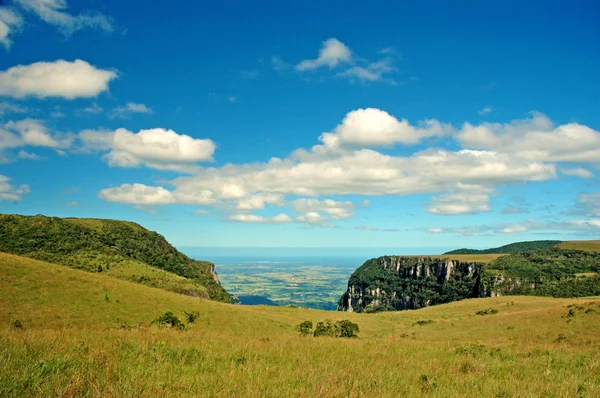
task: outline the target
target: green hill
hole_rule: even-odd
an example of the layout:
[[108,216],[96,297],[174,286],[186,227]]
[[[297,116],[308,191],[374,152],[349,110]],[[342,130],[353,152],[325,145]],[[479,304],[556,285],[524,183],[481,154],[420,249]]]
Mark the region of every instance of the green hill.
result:
[[[352,312],[372,312],[416,309],[471,298],[511,295],[522,295],[564,297],[580,297],[600,295],[600,252],[561,249],[553,247],[500,256],[487,263],[471,261],[463,261],[442,256],[430,257],[408,256],[385,256],[368,260],[350,276],[347,289],[338,302],[338,310]],[[471,254],[471,258],[481,256]]]
[[552,240],[543,240],[539,241],[530,241],[518,242],[494,248],[482,250],[462,248],[444,253],[444,255],[461,254],[507,254],[518,253],[533,250],[553,247],[563,243],[562,241]]
[[[254,397],[275,396],[314,397],[482,396],[491,397],[534,396],[600,396],[600,374],[597,353],[600,349],[600,298],[562,299],[517,296],[468,300],[412,311],[376,314],[362,314],[320,311],[298,308],[232,305],[189,297],[113,278],[101,273],[91,273],[0,252],[0,397],[68,396]],[[306,320],[316,321],[347,319],[360,325],[359,338],[300,337],[295,326]],[[151,321],[168,311],[183,319],[186,312],[199,312],[197,319],[182,330],[153,326]]]
[[0,251],[15,254],[81,269],[90,272],[101,272],[114,277],[183,294],[208,298],[219,301],[230,302],[230,297],[220,284],[214,270],[214,264],[206,261],[193,260],[180,252],[172,246],[158,233],[150,231],[135,223],[125,221],[50,217],[42,216],[25,216],[0,214]]

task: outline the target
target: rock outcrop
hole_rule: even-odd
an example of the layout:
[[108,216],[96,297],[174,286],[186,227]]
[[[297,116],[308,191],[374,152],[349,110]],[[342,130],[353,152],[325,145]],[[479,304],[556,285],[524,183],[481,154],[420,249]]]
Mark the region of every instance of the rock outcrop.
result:
[[398,310],[417,309],[431,305],[440,304],[467,298],[483,297],[492,295],[482,278],[484,265],[482,263],[457,261],[446,258],[416,257],[385,256],[367,261],[353,273],[349,280],[347,290],[338,302],[338,310],[352,312],[375,312],[389,310]]

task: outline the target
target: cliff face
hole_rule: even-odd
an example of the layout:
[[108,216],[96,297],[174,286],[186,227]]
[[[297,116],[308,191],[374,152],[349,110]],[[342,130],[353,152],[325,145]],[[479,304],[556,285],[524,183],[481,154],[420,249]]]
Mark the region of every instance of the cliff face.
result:
[[349,280],[347,290],[338,302],[338,310],[352,312],[375,312],[389,310],[396,310],[417,309],[431,305],[440,304],[467,298],[483,297],[492,295],[483,280],[483,264],[477,263],[427,257],[413,257],[383,256],[366,262],[352,274]]

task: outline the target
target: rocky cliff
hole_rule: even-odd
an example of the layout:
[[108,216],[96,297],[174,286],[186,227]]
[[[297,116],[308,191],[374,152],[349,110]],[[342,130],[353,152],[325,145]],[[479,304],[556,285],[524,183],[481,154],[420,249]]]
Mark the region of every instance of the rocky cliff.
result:
[[338,310],[352,312],[374,312],[390,310],[396,310],[417,309],[431,305],[440,304],[463,299],[490,296],[491,292],[484,280],[484,265],[476,262],[463,262],[444,258],[385,256],[367,261],[352,274],[349,280],[347,290],[338,302]]

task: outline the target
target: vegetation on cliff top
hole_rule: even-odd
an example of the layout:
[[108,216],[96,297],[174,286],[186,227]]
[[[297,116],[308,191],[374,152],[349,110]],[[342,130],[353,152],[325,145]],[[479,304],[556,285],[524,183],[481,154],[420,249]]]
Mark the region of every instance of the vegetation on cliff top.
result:
[[[390,310],[415,309],[464,299],[489,296],[493,294],[504,295],[526,295],[560,297],[582,297],[600,295],[600,253],[588,251],[560,249],[553,247],[501,256],[487,264],[476,264],[474,273],[469,273],[469,263],[457,263],[448,278],[443,275],[428,275],[422,272],[418,277],[412,270],[415,266],[440,268],[447,259],[428,257],[421,258],[407,257],[402,258],[402,267],[405,271],[384,267],[383,262],[389,257],[382,257],[368,260],[350,276],[347,289],[338,302],[338,309],[348,310],[353,288],[360,296],[360,304],[353,304],[353,312],[376,312]],[[372,292],[379,288],[381,292]]]
[[518,242],[494,248],[482,250],[464,248],[450,251],[442,254],[446,255],[453,254],[508,254],[517,253],[556,246],[562,243],[562,241],[552,240],[543,240],[539,241],[530,241]]
[[167,242],[163,236],[132,222],[109,220],[48,217],[40,215],[36,216],[25,216],[0,214],[0,251],[19,255],[85,270],[91,272],[105,272],[109,275],[139,283],[180,293],[197,296],[207,296],[214,300],[229,302],[230,297],[220,284],[215,280],[211,272],[212,263],[192,259],[180,252]]

